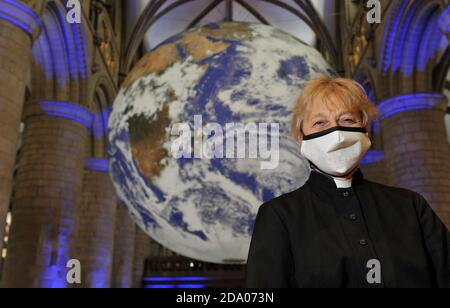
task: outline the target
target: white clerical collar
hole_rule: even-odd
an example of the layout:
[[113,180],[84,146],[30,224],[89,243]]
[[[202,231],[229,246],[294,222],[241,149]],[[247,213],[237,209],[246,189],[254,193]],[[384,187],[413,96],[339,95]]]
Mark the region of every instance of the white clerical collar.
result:
[[348,179],[341,179],[333,177],[334,180],[336,184],[337,188],[348,188],[352,187],[352,178]]

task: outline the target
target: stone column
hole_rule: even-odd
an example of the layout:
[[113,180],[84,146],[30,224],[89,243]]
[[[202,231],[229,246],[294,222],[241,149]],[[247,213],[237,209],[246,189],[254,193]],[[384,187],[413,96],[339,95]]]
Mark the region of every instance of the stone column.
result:
[[122,203],[117,206],[115,233],[114,246],[113,263],[112,288],[132,288],[133,269],[134,251],[135,228],[135,224],[132,220],[126,208]]
[[382,118],[382,129],[388,178],[391,185],[407,188],[422,194],[445,223],[450,228],[450,152],[444,120],[444,111],[447,104],[446,98],[440,94],[410,94],[392,98],[382,102],[379,106]]
[[74,257],[73,245],[82,186],[85,150],[88,137],[88,129],[92,121],[92,115],[82,107],[68,103],[45,101],[27,104],[24,116],[25,127],[22,152],[19,161],[16,182],[16,191],[12,215],[12,223],[9,236],[8,253],[5,263],[2,283],[4,287],[66,287],[67,262]]
[[0,0],[0,253],[2,249],[6,217],[9,208],[12,189],[12,178],[16,160],[16,155],[19,130],[23,107],[26,81],[30,66],[31,56],[31,47],[33,40],[37,37],[41,22],[37,14],[27,6],[18,1],[13,0],[6,1]]
[[114,230],[116,215],[116,194],[110,176],[108,168],[108,161],[96,158],[88,158],[86,161],[82,193],[82,198],[76,242],[77,254],[77,259],[81,262],[82,284],[77,287],[92,288],[109,288],[111,283],[111,278],[114,234]]
[[384,153],[383,151],[371,150],[366,155],[360,163],[360,167],[362,171],[364,176],[367,180],[382,184],[388,185],[387,174],[386,176],[385,168]]
[[150,256],[151,250],[151,238],[142,230],[138,227],[136,227],[135,238],[134,258],[133,263],[133,279],[132,288],[142,288],[143,284],[144,273],[145,267],[145,262],[146,258]]

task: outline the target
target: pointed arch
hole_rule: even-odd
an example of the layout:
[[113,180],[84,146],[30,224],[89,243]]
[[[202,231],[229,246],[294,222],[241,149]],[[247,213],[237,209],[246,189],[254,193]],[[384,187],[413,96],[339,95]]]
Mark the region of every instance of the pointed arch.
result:
[[[382,38],[382,43],[379,56],[378,67],[379,72],[384,75],[385,89],[384,94],[386,98],[404,93],[419,92],[428,92],[432,90],[433,71],[448,45],[448,41],[443,30],[442,20],[448,16],[449,8],[444,9],[441,2],[436,0],[415,0],[411,1],[398,1],[393,4],[388,11],[387,22]],[[409,80],[403,83],[402,80]]]
[[42,27],[41,34],[34,44],[32,49],[31,86],[31,99],[35,101],[44,100],[66,101],[76,104],[84,105],[86,102],[90,75],[89,62],[89,53],[85,34],[84,23],[76,24],[70,24],[66,21],[67,9],[61,1],[52,0],[47,2],[42,14]]
[[90,139],[91,137],[90,148],[87,154],[91,157],[102,158],[106,158],[107,150],[107,137],[109,114],[110,116],[113,101],[117,94],[117,90],[110,80],[110,79],[105,76],[100,76],[97,81],[91,96],[92,98],[90,102],[89,108],[94,116]]

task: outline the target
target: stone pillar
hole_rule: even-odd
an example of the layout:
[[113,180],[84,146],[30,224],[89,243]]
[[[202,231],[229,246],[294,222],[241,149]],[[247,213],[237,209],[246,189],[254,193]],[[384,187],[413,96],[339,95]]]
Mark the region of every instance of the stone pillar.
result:
[[66,287],[67,261],[73,258],[73,237],[75,233],[83,177],[85,149],[88,137],[88,130],[93,116],[84,108],[68,103],[43,101],[29,104],[25,109],[24,119],[25,127],[22,152],[19,161],[16,182],[16,191],[12,215],[12,223],[9,235],[8,253],[5,263],[2,283],[4,287]]
[[36,13],[19,1],[8,1],[0,0],[0,253],[2,248],[5,227],[6,215],[8,211],[12,189],[12,178],[16,160],[16,155],[19,129],[24,101],[25,86],[30,66],[32,41],[37,37],[41,21]]
[[145,267],[145,262],[146,258],[150,256],[151,250],[151,238],[142,230],[138,227],[136,227],[135,238],[134,258],[133,263],[133,279],[132,288],[142,288],[143,284],[144,273]]
[[444,111],[448,101],[440,94],[410,94],[388,99],[379,105],[382,118],[382,129],[388,178],[391,185],[407,188],[422,194],[448,227],[450,227],[450,152],[444,120]]
[[82,199],[79,216],[78,230],[76,240],[77,258],[81,263],[82,283],[76,287],[90,288],[109,288],[111,283],[112,261],[113,253],[114,231],[116,212],[116,194],[110,176],[108,168],[108,161],[96,158],[90,158],[85,160],[86,166],[83,183]]
[[384,151],[370,150],[363,159],[360,164],[360,168],[363,173],[365,179],[378,183],[388,185],[387,175],[385,170]]
[[112,288],[132,288],[133,270],[134,250],[135,228],[135,224],[131,218],[126,208],[122,203],[117,206],[115,233],[114,246],[113,263]]

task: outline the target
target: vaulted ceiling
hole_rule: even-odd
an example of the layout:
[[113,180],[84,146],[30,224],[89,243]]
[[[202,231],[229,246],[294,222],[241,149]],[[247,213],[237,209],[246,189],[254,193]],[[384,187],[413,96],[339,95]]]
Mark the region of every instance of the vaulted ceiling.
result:
[[317,37],[321,38],[325,50],[333,57],[336,53],[335,46],[332,41],[333,15],[333,1],[329,0],[127,0],[127,7],[127,38],[128,44],[125,53],[125,62],[129,65],[132,57],[136,54],[139,47],[144,46],[144,50],[151,50],[166,39],[192,26],[227,20],[264,23],[273,25],[290,33],[312,46],[316,44]]
[[[215,1],[212,0],[200,0],[189,2],[175,9],[162,18],[152,26],[145,40],[145,46],[149,49],[153,48],[165,39],[185,29],[199,13],[209,5]],[[312,46],[315,42],[316,34],[305,23],[292,13],[280,7],[266,1],[254,0],[244,0],[244,2],[262,15],[269,23],[282,29],[296,36]],[[130,34],[137,21],[139,16],[150,1],[151,0],[126,0],[128,7],[128,21],[133,21],[128,24],[127,34]],[[226,1],[222,1],[216,7],[199,22],[199,24],[205,24],[211,22],[216,22],[225,19],[227,15]],[[233,5],[233,20],[238,21],[259,22],[259,20],[248,10],[236,1]],[[322,18],[325,14],[326,9],[333,1],[319,0],[313,0],[312,3]],[[297,9],[298,5],[292,0],[279,1]],[[177,1],[176,0],[169,0],[160,8],[163,9]]]

